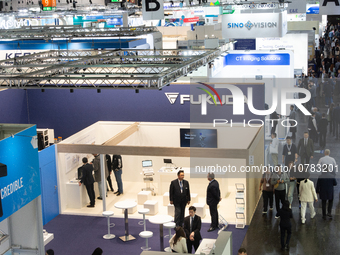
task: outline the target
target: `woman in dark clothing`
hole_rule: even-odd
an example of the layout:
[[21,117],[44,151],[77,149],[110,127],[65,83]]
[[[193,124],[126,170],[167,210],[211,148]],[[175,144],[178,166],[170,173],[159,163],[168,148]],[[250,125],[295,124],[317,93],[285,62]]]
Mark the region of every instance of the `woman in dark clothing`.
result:
[[[281,250],[285,250],[284,249],[288,250],[289,248],[289,243],[291,235],[291,223],[290,218],[293,218],[292,211],[289,207],[289,201],[285,200],[282,207],[279,211],[278,214],[280,216],[280,220],[281,238]],[[287,231],[287,238],[285,243],[285,235]]]

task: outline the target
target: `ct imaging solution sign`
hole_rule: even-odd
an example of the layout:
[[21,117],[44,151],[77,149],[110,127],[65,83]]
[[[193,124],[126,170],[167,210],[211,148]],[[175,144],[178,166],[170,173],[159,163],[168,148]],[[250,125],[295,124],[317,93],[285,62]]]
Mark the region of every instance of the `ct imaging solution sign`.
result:
[[164,18],[163,0],[143,0],[142,3],[142,8],[143,20],[159,20]]
[[232,53],[225,56],[225,65],[290,65],[290,56],[288,53],[268,54],[236,54]]
[[339,15],[340,11],[340,4],[339,0],[320,0],[319,5],[319,14],[326,15]]
[[36,198],[41,194],[38,154],[36,131],[35,126],[32,126],[12,136],[0,141],[0,188],[1,192],[0,209],[0,221],[5,219],[17,211]]
[[223,15],[222,20],[222,34],[223,38],[245,38],[268,37],[280,37],[284,36],[287,32],[287,13],[288,12],[284,11],[279,13],[248,13],[227,15]]

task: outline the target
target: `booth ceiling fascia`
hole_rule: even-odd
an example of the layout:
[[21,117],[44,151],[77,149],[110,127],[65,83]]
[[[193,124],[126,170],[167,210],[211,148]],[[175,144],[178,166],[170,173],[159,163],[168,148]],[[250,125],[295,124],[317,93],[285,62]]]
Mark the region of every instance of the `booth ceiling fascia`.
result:
[[54,50],[41,52],[16,58],[12,60],[4,60],[0,61],[0,88],[33,89],[111,89],[115,88],[138,89],[159,89],[196,70],[200,67],[209,63],[215,59],[221,56],[222,49],[204,50],[167,50],[163,49],[157,50],[129,49],[127,50]]

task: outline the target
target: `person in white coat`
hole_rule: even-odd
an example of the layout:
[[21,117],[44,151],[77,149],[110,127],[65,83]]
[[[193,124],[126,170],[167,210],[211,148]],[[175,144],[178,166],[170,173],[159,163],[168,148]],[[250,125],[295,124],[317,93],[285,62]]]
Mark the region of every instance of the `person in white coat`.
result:
[[302,224],[305,224],[306,218],[305,219],[306,212],[307,202],[310,209],[311,214],[311,218],[314,218],[316,214],[315,212],[314,205],[313,206],[314,200],[318,202],[316,191],[313,182],[309,180],[309,173],[305,173],[305,178],[304,180],[300,182],[299,193],[300,193],[301,209],[301,216]]
[[269,147],[269,151],[271,156],[271,158],[273,162],[273,166],[277,166],[278,164],[278,150],[279,142],[276,133],[272,133],[271,136],[272,140]]

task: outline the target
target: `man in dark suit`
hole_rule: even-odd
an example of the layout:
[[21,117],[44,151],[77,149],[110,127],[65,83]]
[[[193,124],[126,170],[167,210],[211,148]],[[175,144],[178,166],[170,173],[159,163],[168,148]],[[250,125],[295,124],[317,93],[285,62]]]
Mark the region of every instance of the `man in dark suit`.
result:
[[335,134],[336,140],[338,140],[338,129],[340,122],[340,107],[339,102],[335,108],[334,108],[333,112],[333,116],[332,116],[334,124]]
[[322,201],[322,209],[323,219],[326,219],[326,205],[328,199],[328,201],[327,216],[332,219],[331,210],[332,210],[334,194],[334,188],[337,184],[337,182],[333,175],[328,172],[323,172],[319,177],[317,182],[316,191]]
[[[107,154],[106,155],[106,159],[108,170],[109,176],[108,174],[107,180],[110,188],[113,193],[114,191],[112,184],[111,176],[112,168],[111,156]],[[108,189],[107,187],[107,191],[109,191]]]
[[190,190],[188,181],[184,180],[184,172],[183,170],[179,170],[177,174],[178,178],[172,181],[170,185],[169,192],[170,205],[171,204],[173,204],[175,208],[175,220],[176,226],[182,226],[184,218],[185,206],[190,204],[191,199],[190,194]]
[[88,160],[85,156],[82,160],[83,164],[82,169],[82,176],[80,181],[79,182],[79,186],[81,186],[82,182],[85,186],[90,200],[90,205],[86,206],[89,207],[93,207],[95,206],[95,202],[94,183],[94,179],[92,174],[93,168],[92,164],[88,164]]
[[208,177],[209,184],[207,188],[207,196],[206,200],[209,207],[211,218],[211,224],[209,229],[208,232],[214,231],[218,226],[218,215],[217,206],[220,201],[221,201],[221,197],[220,193],[219,184],[215,179],[215,177],[214,173],[208,173],[207,179]]
[[197,215],[196,214],[196,207],[190,205],[189,210],[189,216],[185,217],[184,222],[184,230],[186,234],[187,240],[187,245],[188,253],[192,254],[192,246],[194,246],[195,251],[197,251],[199,244],[202,239],[200,232],[201,226],[201,217]]
[[324,149],[326,145],[326,136],[327,132],[328,120],[326,118],[326,114],[324,113],[322,113],[322,118],[319,123],[318,125],[318,129],[320,133],[319,136],[320,140],[319,142],[321,149]]
[[313,158],[314,152],[314,146],[313,139],[312,141],[309,137],[309,133],[308,132],[304,132],[304,138],[301,138],[298,144],[297,153],[299,157],[300,155],[301,160],[301,164],[309,164],[310,159]]

